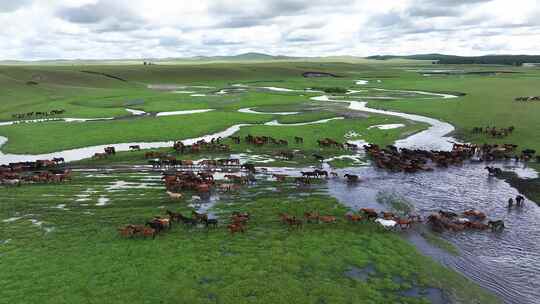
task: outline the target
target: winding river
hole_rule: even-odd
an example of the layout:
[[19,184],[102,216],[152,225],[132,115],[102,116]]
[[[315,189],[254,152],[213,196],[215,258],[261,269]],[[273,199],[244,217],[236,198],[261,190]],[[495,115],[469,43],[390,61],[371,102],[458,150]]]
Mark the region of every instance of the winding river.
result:
[[[388,208],[377,203],[377,197],[382,193],[393,193],[408,199],[419,213],[426,214],[442,209],[460,212],[466,209],[478,209],[487,213],[490,218],[503,219],[507,227],[502,233],[496,234],[489,232],[468,232],[443,234],[443,237],[458,247],[460,251],[460,256],[453,256],[427,244],[424,239],[415,234],[406,235],[423,253],[433,257],[442,263],[460,272],[501,296],[505,303],[537,303],[540,296],[540,214],[540,208],[528,199],[524,208],[520,210],[508,210],[505,203],[508,198],[517,196],[518,191],[502,180],[488,177],[482,165],[474,164],[414,174],[398,174],[386,172],[361,163],[358,167],[338,170],[340,174],[349,173],[359,174],[365,181],[355,186],[350,186],[338,180],[331,179],[324,186],[329,193],[344,204],[353,208],[363,207]],[[315,102],[332,102],[347,103],[350,110],[394,116],[417,122],[427,123],[430,128],[395,142],[398,147],[444,150],[451,150],[453,143],[458,141],[447,135],[455,130],[451,124],[424,116],[369,108],[366,102],[360,100],[345,100],[327,96],[312,97]],[[130,145],[139,145],[144,149],[167,147],[172,146],[173,141],[129,143],[94,146],[40,155],[17,155],[0,153],[0,164],[22,161],[63,157],[69,162],[91,157],[95,152],[102,152],[104,147],[113,146],[119,151],[128,151]],[[185,140],[184,144],[190,144],[199,140],[230,136],[249,124],[239,124],[217,133]],[[538,174],[533,170],[513,163],[499,164],[520,173],[534,177]],[[444,99],[457,98],[452,95],[417,91],[412,93]],[[298,174],[298,169],[284,168],[269,168],[269,172],[282,172],[292,175]],[[0,147],[8,140],[4,137],[0,137]],[[281,125],[271,120],[265,125]],[[310,123],[325,123],[320,121]]]

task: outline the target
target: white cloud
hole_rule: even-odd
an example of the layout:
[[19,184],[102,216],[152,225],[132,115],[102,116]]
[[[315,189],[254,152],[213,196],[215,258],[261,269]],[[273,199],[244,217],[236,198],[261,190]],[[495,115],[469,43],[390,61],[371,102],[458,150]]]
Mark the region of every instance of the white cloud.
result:
[[337,55],[409,54],[434,52],[470,55],[501,53],[537,53],[540,45],[540,9],[536,0],[383,0],[202,0],[196,1],[154,0],[0,0],[0,59],[115,58],[177,57],[201,55],[228,55],[251,51],[300,56]]

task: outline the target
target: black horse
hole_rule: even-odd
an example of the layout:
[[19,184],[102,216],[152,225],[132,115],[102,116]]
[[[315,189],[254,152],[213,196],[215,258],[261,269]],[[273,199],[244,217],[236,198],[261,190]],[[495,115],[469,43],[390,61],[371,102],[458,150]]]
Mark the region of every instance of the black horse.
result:
[[502,231],[505,227],[504,222],[503,220],[499,220],[495,221],[488,221],[488,227],[490,227],[494,232],[498,232]]

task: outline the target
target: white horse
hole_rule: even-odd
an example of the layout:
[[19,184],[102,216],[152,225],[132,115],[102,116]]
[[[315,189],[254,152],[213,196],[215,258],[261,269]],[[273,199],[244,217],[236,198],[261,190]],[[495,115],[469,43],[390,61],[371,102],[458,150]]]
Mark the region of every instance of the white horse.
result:
[[379,218],[374,221],[379,224],[383,227],[388,230],[392,230],[396,228],[397,224],[397,222],[393,220],[387,220]]
[[167,192],[168,195],[171,199],[178,200],[183,198],[183,194],[179,193],[176,193],[168,191]]
[[18,179],[2,179],[1,181],[0,179],[0,184],[10,186],[19,186],[21,183],[22,182]]

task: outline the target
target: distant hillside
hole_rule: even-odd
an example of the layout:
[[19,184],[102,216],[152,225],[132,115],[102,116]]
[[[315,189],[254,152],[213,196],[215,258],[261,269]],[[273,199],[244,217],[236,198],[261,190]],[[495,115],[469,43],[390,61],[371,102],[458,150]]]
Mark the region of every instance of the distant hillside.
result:
[[536,63],[540,62],[540,55],[491,55],[471,57],[439,54],[420,54],[418,55],[407,55],[403,56],[395,55],[381,55],[366,57],[369,59],[379,60],[400,59],[423,60],[427,60],[436,61],[440,64],[490,64],[513,65],[521,66],[524,63]]
[[197,57],[186,58],[187,60],[208,61],[265,61],[278,60],[282,60],[301,59],[298,57],[276,56],[260,53],[251,52],[237,55],[229,56],[195,56]]

